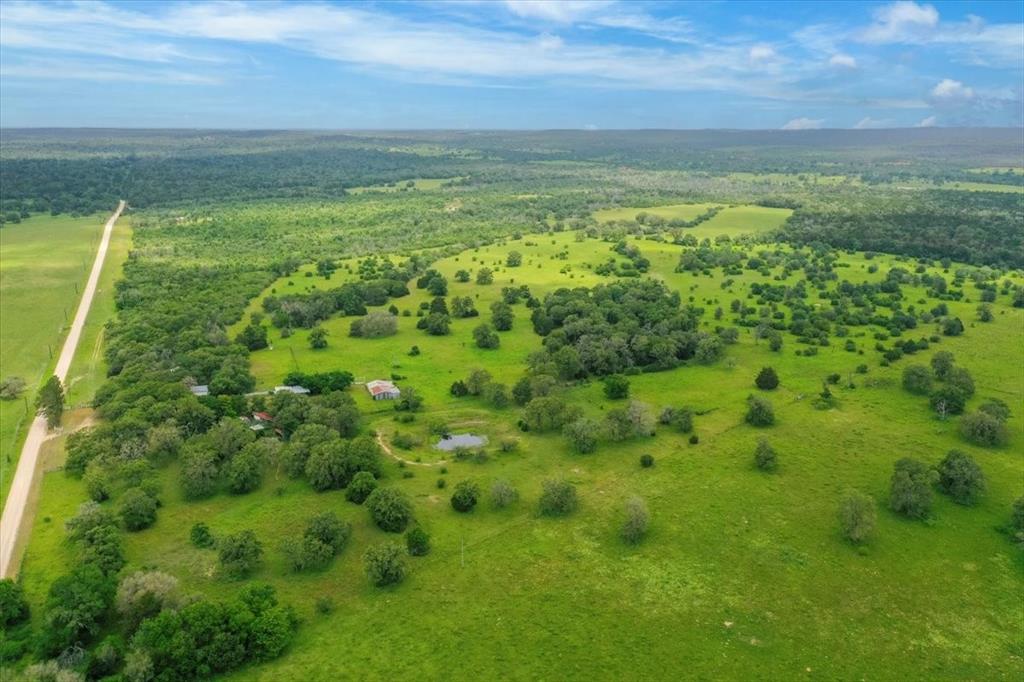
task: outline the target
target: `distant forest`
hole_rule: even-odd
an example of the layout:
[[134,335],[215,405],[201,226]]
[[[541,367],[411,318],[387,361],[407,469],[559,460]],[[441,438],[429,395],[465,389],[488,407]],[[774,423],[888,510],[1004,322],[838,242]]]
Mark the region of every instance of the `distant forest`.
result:
[[[1024,149],[1018,131],[1011,129],[967,129],[755,131],[336,132],[144,130],[0,130],[0,223],[17,222],[35,212],[86,214],[111,210],[121,197],[134,209],[184,210],[210,204],[343,200],[353,188],[425,178],[451,179],[450,191],[478,197],[480,221],[499,221],[484,227],[519,229],[544,223],[545,215],[517,215],[509,195],[541,195],[556,220],[571,218],[581,228],[595,208],[618,205],[649,205],[660,202],[735,201],[796,208],[780,236],[799,244],[824,243],[844,248],[874,250],[982,264],[1024,267],[1024,195],[1014,192],[968,192],[924,188],[948,182],[980,182],[1020,186],[1024,181],[1021,172],[975,173],[969,169],[1019,165]],[[917,183],[915,191],[900,191],[899,183]],[[820,184],[817,177],[847,180]],[[774,181],[781,174],[793,182]]]

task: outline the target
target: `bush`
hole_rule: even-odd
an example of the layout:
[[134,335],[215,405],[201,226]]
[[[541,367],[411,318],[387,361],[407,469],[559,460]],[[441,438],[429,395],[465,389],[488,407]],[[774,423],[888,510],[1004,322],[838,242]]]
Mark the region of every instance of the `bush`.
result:
[[1011,530],[1019,537],[1024,536],[1024,496],[1015,499],[1011,509],[1011,521],[1010,519]]
[[263,552],[261,544],[252,530],[246,530],[233,534],[224,536],[219,543],[218,551],[219,559],[222,569],[229,576],[235,578],[243,578],[252,573],[260,564]]
[[9,578],[0,580],[0,628],[4,629],[25,622],[29,615],[29,606],[24,594],[21,584]]
[[400,532],[404,531],[412,516],[412,505],[406,495],[396,488],[376,488],[368,497],[365,504],[373,520],[378,527],[387,532]]
[[451,506],[457,511],[463,513],[471,511],[475,506],[479,496],[479,487],[474,483],[470,481],[460,481],[455,487],[451,499]]
[[596,449],[598,442],[597,436],[600,429],[599,425],[592,419],[582,417],[563,426],[563,433],[574,451],[581,454],[591,453]]
[[932,502],[931,484],[935,473],[920,462],[910,458],[902,458],[895,463],[891,482],[889,506],[895,512],[910,518],[919,519],[925,518],[930,514]]
[[1010,418],[1011,414],[1009,407],[1005,402],[999,399],[989,399],[979,406],[979,411],[989,415],[1001,422],[1005,422]]
[[932,389],[932,373],[928,368],[922,365],[909,365],[903,369],[902,384],[904,389],[912,393],[919,395],[926,395],[930,393]]
[[755,450],[754,457],[757,468],[763,471],[774,471],[777,466],[777,460],[776,453],[765,438],[759,438]]
[[979,411],[962,416],[960,424],[960,431],[964,438],[975,444],[983,446],[1001,446],[1006,444],[1009,438],[1009,433],[1004,423],[990,413]]
[[623,540],[628,544],[636,544],[640,542],[646,534],[648,526],[649,518],[647,507],[643,500],[637,496],[632,496],[626,501],[625,511],[626,517],[621,532]]
[[966,398],[962,392],[956,388],[951,386],[943,386],[932,393],[929,400],[930,406],[940,417],[944,419],[949,415],[962,414],[966,403]]
[[372,546],[367,549],[363,558],[366,575],[374,585],[380,587],[400,583],[405,577],[405,567],[404,552],[400,546],[391,542],[384,542]]
[[15,400],[22,393],[25,388],[26,384],[25,380],[17,376],[9,376],[0,381],[0,400],[4,400],[8,401]]
[[130,531],[138,531],[149,527],[155,522],[158,503],[155,499],[140,488],[131,488],[124,493],[121,499],[119,512],[126,529]]
[[322,615],[330,614],[334,609],[334,602],[330,597],[322,596],[317,598],[315,605],[316,612]]
[[512,484],[507,481],[502,479],[497,479],[493,484],[491,488],[491,502],[494,507],[499,509],[507,507],[513,504],[518,500],[519,496],[518,492]]
[[695,445],[699,443],[699,438],[697,434],[693,434],[689,437],[688,441],[691,445]]
[[945,380],[954,366],[955,361],[952,353],[948,351],[938,351],[933,356],[930,362],[933,371],[939,380]]
[[653,456],[649,454],[643,454],[640,458],[640,463],[641,467],[645,468],[649,468],[653,466],[655,461]]
[[405,536],[408,553],[412,556],[423,556],[429,553],[430,549],[430,539],[428,534],[421,527],[417,526],[409,530]]
[[497,349],[500,345],[500,338],[496,332],[487,323],[477,326],[473,331],[473,336],[477,347],[484,349]]
[[767,399],[756,396],[749,396],[747,400],[748,408],[745,418],[746,422],[754,426],[758,427],[771,426],[774,422],[774,412],[771,404]]
[[215,542],[212,534],[206,524],[202,522],[198,522],[190,529],[190,541],[192,545],[198,548],[209,548],[214,546]]
[[855,544],[865,541],[872,533],[876,522],[876,508],[874,499],[864,493],[852,490],[845,495],[840,504],[838,513],[840,526],[844,537]]
[[779,383],[779,379],[775,370],[771,367],[763,367],[758,374],[755,380],[755,383],[758,388],[762,390],[772,390],[778,387]]
[[963,505],[974,505],[985,490],[985,478],[981,469],[974,459],[968,454],[958,450],[950,450],[937,467],[938,473],[938,485],[941,491],[948,495],[956,502]]
[[139,571],[123,579],[118,588],[115,601],[116,610],[122,618],[122,624],[129,633],[133,633],[145,619],[155,616],[165,608],[177,609],[182,603],[178,580],[171,575],[158,571]]
[[621,375],[614,374],[605,377],[603,380],[603,389],[606,397],[613,400],[624,399],[629,396],[630,387],[630,383],[628,379]]
[[356,473],[346,489],[346,499],[357,504],[362,504],[377,487],[377,482],[372,473],[364,471]]
[[539,508],[542,515],[551,516],[563,516],[572,513],[578,506],[576,487],[571,483],[562,479],[548,479],[543,482],[541,495],[539,501]]

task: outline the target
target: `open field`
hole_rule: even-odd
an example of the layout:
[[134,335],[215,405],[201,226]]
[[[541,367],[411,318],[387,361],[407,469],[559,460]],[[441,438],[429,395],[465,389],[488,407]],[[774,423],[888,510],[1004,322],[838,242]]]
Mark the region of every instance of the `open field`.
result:
[[[349,317],[329,319],[327,349],[312,351],[303,330],[283,340],[271,329],[272,350],[258,351],[250,358],[259,386],[273,386],[290,370],[346,369],[362,380],[398,373],[424,394],[427,409],[410,425],[395,424],[389,404],[371,403],[359,387],[351,388],[370,428],[389,438],[396,429],[420,437],[424,444],[398,454],[433,466],[385,466],[385,483],[405,490],[414,500],[416,519],[432,536],[432,554],[410,560],[411,574],[401,586],[382,592],[365,583],[360,558],[366,546],[388,537],[339,491],[320,494],[274,470],[255,493],[186,503],[177,488],[177,464],[162,471],[164,506],[154,527],[125,538],[129,567],[152,566],[178,576],[189,590],[227,598],[239,584],[217,577],[215,554],[188,544],[188,527],[204,520],[216,535],[252,527],[265,545],[266,561],[254,578],[269,581],[305,618],[297,640],[283,659],[233,675],[233,679],[297,680],[367,669],[376,678],[477,676],[527,680],[547,676],[675,678],[681,669],[698,678],[738,678],[755,668],[767,679],[798,677],[900,679],[1014,679],[1024,668],[1018,597],[1024,557],[998,532],[1024,473],[1024,414],[1014,409],[1009,446],[987,450],[963,442],[953,421],[937,421],[923,400],[898,386],[903,365],[925,362],[935,350],[951,350],[976,379],[977,401],[993,396],[1018,406],[1024,397],[1018,354],[1024,311],[999,298],[994,323],[970,323],[976,303],[950,301],[950,310],[968,323],[966,334],[881,368],[869,326],[850,335],[863,355],[831,345],[812,357],[798,357],[789,336],[780,354],[743,332],[720,363],[633,376],[631,396],[655,406],[692,405],[699,444],[663,426],[654,438],[602,444],[593,455],[572,454],[561,436],[517,433],[518,407],[494,410],[477,399],[450,397],[450,382],[481,366],[509,385],[522,373],[524,356],[542,347],[521,304],[499,350],[478,350],[469,335],[505,286],[527,284],[537,297],[558,287],[589,286],[613,280],[591,270],[612,255],[611,243],[564,233],[532,235],[459,253],[432,265],[449,279],[449,296],[470,295],[482,317],[452,321],[452,335],[433,338],[414,328],[416,317],[400,317],[397,335],[380,339],[348,338]],[[934,462],[953,446],[974,454],[988,477],[989,491],[978,506],[965,509],[938,495],[932,523],[909,522],[884,509],[893,461],[906,455]],[[58,472],[48,474],[26,564],[26,588],[35,604],[72,555],[60,526],[84,496],[82,484]],[[705,307],[704,328],[714,328],[711,311],[761,281],[780,282],[747,269],[724,290],[721,276],[674,272],[680,246],[631,239],[651,261],[651,275]],[[353,540],[327,571],[290,575],[278,548],[309,516],[329,508],[354,524]],[[425,427],[435,418],[495,437],[516,433],[519,449],[484,461],[447,461],[444,474]],[[880,501],[878,531],[860,554],[839,537],[834,516],[841,493],[854,486]],[[499,512],[484,502],[468,516],[455,513],[447,503],[452,484],[468,478],[488,487],[495,478],[509,479],[522,493],[520,503]],[[778,425],[761,431],[743,423],[743,404],[758,369],[768,363],[777,369],[783,385],[771,394]],[[582,508],[565,520],[538,518],[535,506],[541,479],[564,475],[579,486]],[[651,532],[642,545],[629,549],[617,536],[623,502],[631,493],[644,497],[651,511]],[[902,261],[883,255],[842,254],[837,272],[851,282],[874,281]],[[836,406],[819,411],[811,401],[831,371],[847,376],[863,361],[869,374],[853,374],[855,390],[838,386]],[[596,417],[614,406],[595,381],[569,389],[564,397]],[[337,286],[346,280],[345,260],[330,281],[298,272],[275,282],[265,291]],[[767,435],[781,458],[778,472],[768,475],[753,468],[752,453],[758,435]],[[492,285],[453,282],[456,269],[496,268]],[[412,311],[430,296],[416,289],[394,303]],[[336,604],[330,615],[317,614],[313,603],[326,595]],[[523,253],[522,267],[505,268],[504,258],[511,249]],[[643,452],[655,455],[655,467],[642,470],[636,462]],[[905,286],[908,300],[927,297],[924,288]],[[402,642],[401,657],[379,642]],[[408,357],[414,343],[423,353]]]
[[[79,218],[37,215],[18,224],[9,224],[0,229],[0,246],[3,254],[0,272],[0,376],[21,376],[27,383],[22,399],[0,402],[0,509],[5,500],[10,480],[15,468],[25,428],[35,410],[30,408],[37,388],[59,350],[68,323],[74,314],[106,218],[91,216]],[[123,260],[123,250],[118,257]]]
[[355,187],[350,188],[346,190],[349,194],[358,194],[372,192],[400,192],[414,190],[435,190],[459,178],[416,178],[407,181],[378,185]]

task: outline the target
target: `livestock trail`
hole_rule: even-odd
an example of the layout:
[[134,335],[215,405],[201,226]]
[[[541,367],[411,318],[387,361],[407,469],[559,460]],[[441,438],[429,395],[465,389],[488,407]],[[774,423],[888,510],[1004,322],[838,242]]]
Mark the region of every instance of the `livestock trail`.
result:
[[[31,425],[22,450],[0,522],[0,578],[12,577],[16,572],[16,567],[12,565],[14,551],[37,467],[40,449],[46,438],[47,428],[45,417],[37,415]],[[64,384],[85,323],[89,313],[108,249],[113,228],[125,207],[125,201],[121,200],[116,210],[106,223],[93,265],[78,308],[54,369],[54,374]]]

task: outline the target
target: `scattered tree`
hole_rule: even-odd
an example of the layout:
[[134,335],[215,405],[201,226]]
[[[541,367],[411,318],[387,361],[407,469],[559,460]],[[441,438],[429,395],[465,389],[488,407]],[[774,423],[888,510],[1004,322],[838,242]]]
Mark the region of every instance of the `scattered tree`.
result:
[[771,367],[763,367],[758,374],[755,380],[755,383],[758,388],[762,390],[774,390],[779,384],[779,379],[775,370]]
[[754,426],[758,427],[771,426],[774,422],[774,412],[771,404],[767,399],[757,396],[749,396],[747,400],[748,408],[745,418],[746,422]]
[[47,424],[50,429],[59,427],[65,406],[65,396],[60,380],[55,376],[51,376],[40,391],[37,397],[36,405],[46,418]]
[[423,556],[429,553],[430,549],[430,539],[428,534],[420,526],[416,526],[407,531],[405,536],[408,553],[412,556]]
[[456,511],[464,513],[471,511],[475,506],[478,500],[479,494],[479,487],[474,483],[470,481],[460,481],[455,487],[451,499],[451,505]]
[[400,546],[392,542],[384,542],[370,546],[366,551],[363,558],[365,571],[372,584],[379,587],[396,584],[402,581],[405,575],[405,567],[404,552]]
[[774,471],[777,467],[777,458],[775,450],[771,447],[767,439],[762,437],[758,439],[754,455],[755,463],[758,469],[769,472]]
[[895,512],[913,519],[923,519],[930,514],[932,503],[931,485],[935,472],[919,461],[909,458],[901,458],[895,464],[891,484],[889,506]]
[[904,368],[902,378],[902,384],[904,389],[912,393],[920,395],[926,395],[930,393],[932,389],[932,372],[926,367],[922,365],[909,365]]
[[518,500],[519,496],[518,492],[512,484],[503,479],[498,479],[493,484],[491,490],[491,502],[494,507],[499,509],[507,507],[513,504]]
[[870,536],[874,529],[876,521],[876,506],[873,498],[857,490],[851,490],[842,499],[838,513],[840,526],[844,537],[854,543],[862,543]]
[[938,485],[941,491],[948,495],[956,502],[963,505],[974,505],[985,490],[985,477],[980,467],[970,455],[958,450],[950,450],[938,466]]
[[405,494],[396,488],[388,487],[378,487],[366,499],[365,505],[376,525],[384,531],[397,533],[404,531],[412,517],[412,507],[411,503]]
[[572,513],[578,505],[576,487],[571,483],[563,479],[548,479],[543,482],[541,495],[539,501],[539,508],[542,515],[549,516],[563,516]]
[[262,545],[252,530],[246,530],[224,536],[218,544],[218,554],[221,567],[228,576],[235,578],[243,578],[252,573],[260,564],[263,552]]
[[639,543],[647,533],[649,518],[647,507],[642,498],[634,495],[627,499],[625,507],[625,519],[621,532],[623,539],[627,544],[634,545]]

